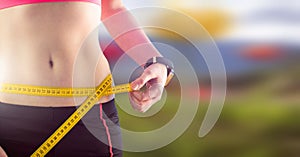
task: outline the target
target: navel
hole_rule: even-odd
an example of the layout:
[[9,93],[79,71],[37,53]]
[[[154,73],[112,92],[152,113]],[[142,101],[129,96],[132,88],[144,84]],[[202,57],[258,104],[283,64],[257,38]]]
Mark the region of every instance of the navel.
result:
[[52,58],[50,56],[49,61],[49,65],[51,69],[52,69],[54,65],[53,62]]

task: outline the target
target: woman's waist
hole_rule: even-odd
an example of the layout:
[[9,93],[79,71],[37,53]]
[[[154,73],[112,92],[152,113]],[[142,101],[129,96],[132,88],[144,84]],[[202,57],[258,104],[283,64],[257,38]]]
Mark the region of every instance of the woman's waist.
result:
[[[0,93],[0,102],[10,104],[26,106],[45,107],[72,107],[81,105],[85,100],[86,100],[87,96],[77,97],[57,97],[37,96],[26,95],[18,94]],[[111,101],[114,97],[114,95],[107,95],[109,96],[105,96],[101,97],[97,103],[105,103]]]
[[[63,107],[78,106],[82,104],[90,95],[94,94],[96,88],[88,87],[90,88],[74,88],[54,87],[38,86],[24,85],[2,84],[0,87],[0,102],[11,104],[16,104],[26,106],[50,107]],[[113,99],[114,95],[109,93],[105,93],[100,98],[97,103],[105,103]]]
[[[110,74],[110,71],[108,63],[106,59],[100,57],[94,65],[90,63],[94,62],[89,60],[76,62],[72,65],[59,65],[60,63],[55,62],[51,64],[57,67],[50,69],[52,68],[45,67],[48,65],[42,65],[34,63],[30,63],[34,65],[25,64],[21,62],[20,65],[18,62],[11,64],[11,62],[5,62],[9,64],[2,64],[0,67],[0,85],[8,84],[11,85],[17,85],[35,87],[39,86],[39,87],[74,88],[92,88],[98,86],[106,76]],[[60,97],[51,96],[51,97],[36,95],[29,95],[9,93],[0,92],[0,101],[8,103],[14,103],[32,106],[72,106],[80,104],[84,99],[85,97],[80,98]],[[105,96],[99,101],[102,103],[111,100],[114,96]]]

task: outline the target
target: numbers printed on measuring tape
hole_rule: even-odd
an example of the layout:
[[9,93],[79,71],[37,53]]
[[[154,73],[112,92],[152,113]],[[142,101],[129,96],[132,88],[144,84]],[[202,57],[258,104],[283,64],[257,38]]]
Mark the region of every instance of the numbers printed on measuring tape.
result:
[[[0,92],[7,93],[16,94],[20,94],[36,96],[45,96],[66,97],[79,97],[92,95],[95,92],[96,88],[61,88],[55,87],[33,86],[26,85],[12,84],[2,84],[0,90]],[[124,85],[120,85],[113,87],[111,87],[106,90],[103,95],[108,95],[120,93],[125,92],[127,92],[132,89],[130,89],[130,84],[122,84]]]
[[16,94],[20,94],[40,96],[56,96],[67,97],[84,96],[88,96],[86,100],[82,104],[59,128],[30,156],[33,157],[43,157],[70,131],[97,102],[102,96],[107,95],[119,93],[132,91],[130,84],[125,84],[112,87],[112,76],[111,74],[106,77],[98,87],[94,88],[58,88],[48,87],[34,86],[22,85],[6,84],[2,84],[2,87],[0,88],[0,92]]

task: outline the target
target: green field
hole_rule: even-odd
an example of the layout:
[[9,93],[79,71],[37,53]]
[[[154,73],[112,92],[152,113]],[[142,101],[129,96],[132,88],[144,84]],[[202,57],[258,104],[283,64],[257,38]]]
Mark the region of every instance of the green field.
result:
[[[298,74],[291,72],[271,72],[267,74],[256,74],[250,77],[255,77],[259,76],[262,79],[252,79],[257,81],[250,82],[242,87],[229,85],[225,104],[221,115],[217,123],[211,132],[203,138],[198,138],[198,132],[205,113],[207,108],[207,102],[201,100],[200,102],[197,114],[189,128],[180,137],[170,144],[162,148],[148,152],[124,152],[124,157],[148,157],[161,156],[196,157],[298,157],[300,153],[300,127],[299,123],[300,117],[300,102],[298,96],[300,96],[300,89],[288,87],[296,84]],[[122,128],[135,131],[150,131],[160,127],[167,123],[175,114],[178,107],[179,98],[176,92],[170,91],[168,94],[166,103],[162,109],[155,115],[145,118],[139,118],[128,114],[119,109]],[[126,99],[126,95],[118,97],[121,99]]]

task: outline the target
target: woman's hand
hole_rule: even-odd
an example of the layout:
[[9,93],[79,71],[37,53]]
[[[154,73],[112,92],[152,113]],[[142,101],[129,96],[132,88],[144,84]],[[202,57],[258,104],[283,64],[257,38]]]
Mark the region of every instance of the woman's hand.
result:
[[166,82],[167,78],[167,69],[165,65],[159,63],[155,63],[146,68],[143,72],[142,75],[135,80],[131,83],[131,86],[134,91],[129,93],[129,99],[131,104],[134,109],[140,112],[145,112],[155,103],[160,100],[163,92],[164,86]]

